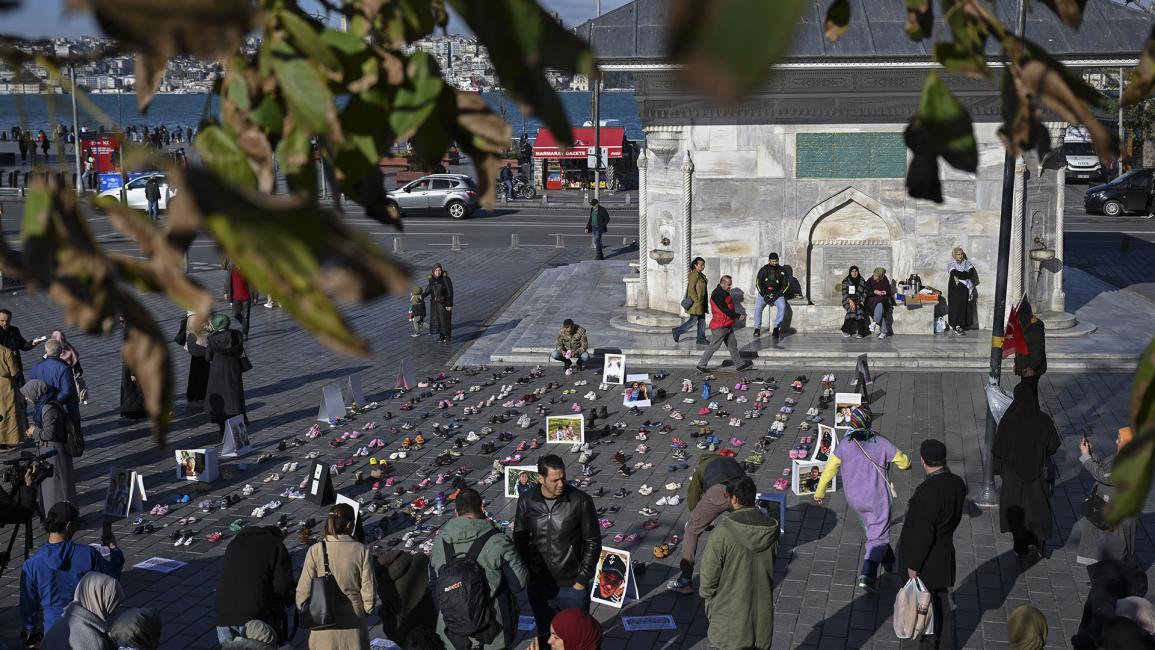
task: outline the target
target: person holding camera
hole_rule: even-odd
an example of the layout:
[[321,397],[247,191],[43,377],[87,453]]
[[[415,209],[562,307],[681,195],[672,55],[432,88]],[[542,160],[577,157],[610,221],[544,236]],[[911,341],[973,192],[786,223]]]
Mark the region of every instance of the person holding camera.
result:
[[21,392],[27,401],[33,405],[32,412],[33,424],[27,429],[27,435],[34,438],[39,446],[50,447],[56,451],[53,462],[54,470],[40,485],[40,504],[52,504],[64,501],[76,502],[76,479],[72,457],[68,452],[67,444],[70,428],[76,426],[56,397],[56,391],[42,380],[34,378],[21,388]]
[[25,643],[36,641],[45,632],[51,629],[72,599],[78,584],[85,575],[94,571],[119,579],[126,558],[111,536],[101,541],[110,551],[110,557],[106,561],[99,550],[87,544],[80,544],[72,541],[80,522],[80,511],[70,502],[58,502],[50,508],[44,520],[49,540],[22,566],[20,586],[20,606]]

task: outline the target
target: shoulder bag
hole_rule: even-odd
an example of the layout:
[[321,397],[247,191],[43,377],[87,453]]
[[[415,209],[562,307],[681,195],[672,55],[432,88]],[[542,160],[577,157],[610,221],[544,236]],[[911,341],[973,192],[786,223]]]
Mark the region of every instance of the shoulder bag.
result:
[[1100,492],[1097,482],[1092,489],[1091,493],[1084,501],[1081,506],[1081,514],[1092,524],[1102,530],[1108,530],[1109,526],[1107,522],[1106,515],[1107,500]]
[[247,355],[247,351],[244,351],[240,356],[239,360],[242,372],[246,372],[250,371],[253,367],[251,361]]
[[313,578],[311,582],[309,599],[300,613],[300,623],[302,627],[311,630],[319,630],[329,628],[336,624],[336,609],[338,590],[338,586],[330,570],[326,542],[322,538],[321,543],[322,549],[324,573]]
[[860,450],[867,461],[871,463],[881,475],[888,487],[892,499],[897,498],[897,492],[893,482],[891,482],[885,470],[871,459],[862,447],[858,440],[852,440]]
[[692,298],[688,295],[681,300],[680,305],[683,311],[687,311],[692,307],[694,302]]

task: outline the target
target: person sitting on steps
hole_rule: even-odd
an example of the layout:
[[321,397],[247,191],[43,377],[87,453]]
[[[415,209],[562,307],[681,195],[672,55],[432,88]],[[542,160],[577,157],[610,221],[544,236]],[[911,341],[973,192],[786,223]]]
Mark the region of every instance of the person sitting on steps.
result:
[[776,310],[773,323],[772,336],[776,338],[780,336],[780,328],[785,315],[786,305],[786,293],[790,290],[791,278],[785,267],[780,266],[778,253],[773,252],[768,255],[768,263],[759,270],[756,277],[756,287],[755,318],[753,336],[758,338],[761,334],[761,327],[763,310],[772,305]]
[[563,362],[567,376],[573,372],[572,364],[576,360],[578,370],[582,370],[590,358],[587,335],[585,328],[575,324],[572,319],[565,319],[556,339],[555,349],[551,355],[551,359]]

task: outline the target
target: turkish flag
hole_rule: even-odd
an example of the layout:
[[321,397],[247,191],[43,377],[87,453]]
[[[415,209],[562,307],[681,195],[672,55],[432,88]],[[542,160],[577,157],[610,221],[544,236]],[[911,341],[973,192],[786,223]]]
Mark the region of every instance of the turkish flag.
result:
[[1002,357],[1006,358],[1013,355],[1020,354],[1028,354],[1028,346],[1022,334],[1018,320],[1018,316],[1019,308],[1025,298],[1025,296],[1020,301],[1019,305],[1012,307],[1006,324],[1002,347]]

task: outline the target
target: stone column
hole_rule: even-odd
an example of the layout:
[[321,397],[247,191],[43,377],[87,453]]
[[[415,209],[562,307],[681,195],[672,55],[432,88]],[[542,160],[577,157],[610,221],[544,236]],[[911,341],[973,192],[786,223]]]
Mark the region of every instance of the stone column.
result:
[[[1056,171],[1056,202],[1053,239],[1052,247],[1059,262],[1063,262],[1065,258],[1064,241],[1065,214],[1065,179],[1066,167],[1064,166]],[[1063,269],[1061,265],[1053,275],[1049,310],[1061,313],[1065,311],[1065,293],[1063,289]],[[1065,122],[1051,122],[1046,125],[1050,133],[1053,147],[1061,148],[1065,138],[1066,131],[1069,125]]]
[[648,153],[647,149],[642,149],[637,161],[639,176],[638,208],[639,212],[639,237],[638,266],[639,280],[637,294],[637,308],[642,309],[649,309],[648,264],[649,245],[648,230]]
[[685,295],[688,282],[688,272],[691,256],[691,238],[692,234],[691,225],[692,177],[694,169],[694,165],[688,151],[682,166],[682,205],[680,243],[678,260],[681,277],[681,295]]
[[1023,267],[1024,260],[1023,252],[1025,224],[1025,182],[1026,164],[1021,156],[1016,159],[1013,192],[1012,224],[1007,298],[1008,312],[1011,306],[1017,305],[1025,289]]

